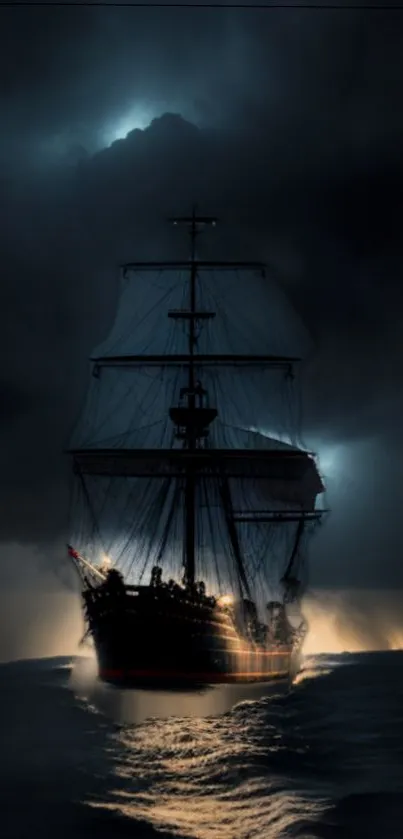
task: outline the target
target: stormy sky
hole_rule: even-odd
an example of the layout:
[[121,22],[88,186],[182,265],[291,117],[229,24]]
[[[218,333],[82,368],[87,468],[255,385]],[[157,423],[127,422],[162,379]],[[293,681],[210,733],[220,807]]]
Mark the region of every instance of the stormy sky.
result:
[[0,532],[3,586],[18,574],[31,576],[30,562],[43,567],[64,549],[68,508],[68,464],[62,454],[85,393],[88,376],[87,358],[109,329],[116,300],[116,264],[125,260],[174,256],[164,216],[186,211],[193,202],[223,219],[220,256],[266,259],[312,334],[315,351],[304,372],[305,437],[321,456],[332,514],[313,545],[311,581],[316,586],[403,587],[403,530],[401,526],[403,466],[403,309],[401,232],[403,192],[402,141],[403,11],[277,9],[256,11],[227,9],[43,8],[0,8],[0,161],[1,439]]

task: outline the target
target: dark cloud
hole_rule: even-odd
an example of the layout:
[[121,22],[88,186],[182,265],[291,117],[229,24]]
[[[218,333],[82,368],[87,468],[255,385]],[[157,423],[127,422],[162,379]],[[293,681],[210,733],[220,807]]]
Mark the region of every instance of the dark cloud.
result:
[[[2,10],[0,65],[3,116],[0,215],[2,329],[0,333],[2,419],[0,534],[2,541],[46,542],[63,537],[67,510],[68,467],[61,453],[84,396],[88,370],[85,359],[109,327],[116,298],[116,264],[127,258],[172,255],[171,231],[165,229],[163,217],[188,208],[193,200],[222,217],[222,245],[206,244],[212,254],[266,258],[314,337],[315,352],[304,373],[307,435],[321,449],[343,446],[343,487],[331,476],[333,523],[318,542],[322,554],[323,580],[333,583],[342,569],[345,581],[359,585],[366,566],[372,582],[384,577],[403,583],[400,567],[401,538],[384,505],[400,497],[402,366],[403,356],[400,230],[403,175],[399,156],[403,129],[400,102],[403,67],[400,50],[403,14],[284,11],[261,14],[188,10],[138,11],[83,9]],[[107,130],[141,101],[166,114],[143,132],[133,131],[126,139],[100,151]],[[366,533],[365,546],[369,558],[357,559],[357,528]],[[354,447],[369,439],[373,442],[360,457]],[[382,515],[374,516],[379,497],[383,499]]]

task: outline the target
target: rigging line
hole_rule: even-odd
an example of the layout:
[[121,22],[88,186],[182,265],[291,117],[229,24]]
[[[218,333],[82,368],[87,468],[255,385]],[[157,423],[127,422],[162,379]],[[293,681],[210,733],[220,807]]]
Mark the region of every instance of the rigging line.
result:
[[304,530],[305,524],[304,518],[301,518],[298,524],[295,540],[292,552],[283,578],[287,579],[290,575],[293,567],[294,561],[297,555]]
[[78,498],[80,518],[78,524],[78,544],[81,544],[87,553],[93,545],[93,525],[92,521],[81,485],[80,483],[78,490]]
[[226,551],[227,559],[227,564],[232,591],[237,593],[238,597],[243,597],[243,594],[240,594],[239,577],[238,571],[234,562],[233,552],[231,551],[231,542],[229,551],[228,548],[228,531],[227,524],[223,516],[221,523],[221,533],[223,549]]
[[87,534],[87,549],[90,553],[93,558],[96,554],[99,549],[100,541],[96,534],[97,528],[94,522],[94,517],[91,513],[87,500],[84,495],[84,502],[87,512],[87,526],[86,530]]
[[[143,367],[136,366],[135,370],[137,376],[146,378],[154,380],[156,376],[155,369],[154,367],[151,368],[152,372],[147,372],[147,368]],[[133,375],[133,368],[129,367],[120,367],[119,370],[121,373],[123,372],[128,375]],[[111,366],[108,368],[112,371],[118,369]]]
[[214,380],[214,384],[216,392],[215,394],[216,396],[217,402],[222,399],[224,404],[229,402],[235,410],[236,417],[239,411],[238,405],[234,401],[232,397],[232,392],[231,388],[227,388],[228,394],[224,388],[224,385],[221,377],[216,376]]
[[[175,330],[175,324],[171,324],[168,320],[168,327],[169,325],[168,332],[166,337],[165,346],[165,352],[168,353],[169,351],[169,346],[172,342],[174,336]],[[153,329],[151,336],[149,341],[143,349],[142,351],[145,355],[148,350],[153,343],[155,339],[155,329]],[[166,324],[166,320],[167,312],[169,308],[169,304],[168,304],[168,309],[166,310],[162,308],[167,295],[164,295],[158,305],[165,317],[163,322]],[[180,286],[179,280],[177,280],[174,285],[171,286],[168,293],[172,293],[177,290]],[[144,321],[140,321],[140,323],[137,323],[137,329],[139,326]],[[149,315],[151,314],[155,307],[147,314]],[[160,319],[162,322],[162,314]]]
[[71,516],[70,520],[73,538],[80,545],[84,545],[88,541],[87,536],[87,517],[88,511],[86,506],[83,502],[83,493],[81,485],[76,476],[73,472],[71,476],[73,483],[71,505]]
[[[158,288],[159,291],[167,291],[167,286],[166,282],[161,285],[154,280],[152,273],[148,271],[146,272],[139,269],[132,268],[131,270],[141,277],[141,281],[145,283],[146,287],[145,291],[147,292],[148,288],[151,286],[154,288]],[[157,268],[159,269],[155,269],[157,275],[157,279],[163,276],[163,272],[162,268]],[[126,281],[128,285],[130,282],[130,280],[127,276]],[[171,289],[175,286],[174,285],[168,287]]]
[[149,505],[149,498],[153,496],[153,491],[152,478],[145,482],[145,487],[143,478],[134,478],[132,485],[130,483],[125,481],[124,485],[128,496],[125,505],[126,510],[131,501],[135,495],[138,495],[138,500],[135,509],[136,517],[135,519],[131,518],[129,528],[130,532],[133,532],[133,529],[137,527],[137,522],[140,520],[144,513],[148,511]]
[[[150,280],[150,275],[148,272],[146,276],[145,274],[143,275],[147,277],[147,284],[162,291],[166,291],[166,283],[161,285],[158,283],[152,280],[152,274]],[[157,273],[157,277],[158,279],[163,276],[163,270],[159,269]],[[173,288],[174,286],[170,287]]]
[[196,485],[195,501],[196,509],[196,524],[195,528],[196,538],[196,573],[195,578],[207,579],[207,572],[205,560],[205,545],[204,540],[205,534],[203,508],[201,503],[200,484],[200,479]]
[[[229,320],[227,311],[226,310],[231,303],[230,301],[217,293],[216,288],[212,291],[210,290],[212,301],[212,306],[214,306],[222,323],[221,325],[224,331],[230,349],[234,350],[234,344],[232,343],[234,339],[234,332],[238,333],[242,340],[246,339],[243,331],[236,322]],[[247,339],[247,344],[252,347],[248,337]],[[215,272],[213,272],[213,276],[215,277]]]
[[[93,410],[89,406],[90,414],[93,418],[89,435],[89,442],[95,433],[98,426],[98,423],[102,421],[101,406],[102,399],[103,383],[101,385],[100,377],[93,377],[92,375],[89,387],[90,394],[93,393]],[[85,412],[88,416],[88,411]],[[95,384],[95,387],[92,385]]]
[[[157,519],[159,511],[163,511],[168,495],[171,483],[171,479],[169,478],[164,480],[159,490],[155,501],[155,505],[150,505],[149,510],[149,517],[151,520],[154,514]],[[152,538],[149,537],[149,543],[145,561],[139,578],[140,583],[143,577],[153,549],[153,543]],[[129,573],[130,573],[134,560],[129,567]]]
[[[146,552],[146,558],[144,567],[140,577],[140,582],[153,553],[155,554],[159,552],[163,537],[163,533],[160,533],[160,525],[163,517],[162,514],[166,498],[160,504],[157,496],[152,505],[146,518],[146,523],[144,529],[144,549],[142,553]],[[165,496],[168,497],[168,491]],[[155,558],[152,563],[155,564]],[[159,495],[162,493],[159,490]]]
[[[97,443],[100,447],[105,448],[104,444],[110,441],[118,441],[129,432],[123,432],[118,434],[112,435],[108,437],[97,439]],[[137,431],[148,430],[153,427],[158,425],[162,425],[165,421],[165,414],[160,419],[155,421],[151,423],[140,426],[136,426],[134,430]]]
[[[231,559],[230,552],[228,549],[228,534],[226,526],[223,520],[223,513],[222,504],[218,497],[218,490],[216,485],[216,481],[214,481],[215,490],[217,501],[218,513],[216,521],[217,521],[217,536],[220,546],[222,554],[226,561],[226,579],[225,584],[229,586],[230,590],[234,592],[237,587],[239,589],[238,581],[235,573],[235,579],[234,576],[234,564]],[[224,589],[224,580],[223,582],[223,591]]]
[[[169,297],[174,289],[180,284],[176,281],[173,285],[168,288],[163,296],[158,299],[144,314],[138,321],[137,318],[137,311],[127,324],[120,332],[116,339],[109,348],[109,353],[120,344],[133,334],[134,328],[138,330],[139,328],[155,310],[159,309]],[[119,311],[122,305],[119,305],[116,317],[116,326],[118,325],[117,320],[118,322]],[[144,288],[144,297],[148,288]],[[111,331],[113,335],[114,326]]]
[[263,564],[269,554],[273,557],[275,553],[275,549],[274,544],[276,540],[276,534],[273,525],[269,525],[269,531],[266,543],[262,547],[258,561],[255,563],[253,583],[255,584],[258,576],[264,572]]
[[[182,558],[181,553],[175,546],[181,543],[183,532],[183,516],[179,514],[181,512],[179,504],[177,514],[174,518],[172,530],[172,540],[171,544],[174,546],[170,553],[173,576],[180,580],[183,576]],[[179,498],[182,491],[179,486]]]
[[[177,336],[177,331],[179,322],[175,320],[171,320],[168,316],[168,309],[164,313],[165,316],[164,321],[164,327],[167,331],[165,343],[165,348],[162,354],[174,354]],[[184,308],[183,304],[180,308]],[[162,375],[162,367],[161,369],[161,377]]]
[[[147,533],[145,525],[147,525],[150,514],[150,509],[152,510],[152,500],[153,491],[152,480],[149,480],[146,488],[143,492],[140,503],[137,509],[137,516],[133,521],[129,530],[128,537],[124,545],[122,553],[127,551],[130,546],[134,543],[133,552],[124,563],[125,567],[129,561],[130,564],[126,573],[129,574],[134,563],[137,559],[138,554],[141,554],[145,548]],[[135,483],[134,491],[137,491],[139,487],[138,479]]]
[[[242,392],[246,404],[250,404],[251,400],[251,394],[253,391],[254,398],[257,394],[258,398],[256,408],[256,417],[260,417],[267,412],[267,396],[264,388],[256,386],[255,382],[256,378],[256,371],[252,371],[247,381],[243,375],[236,377],[234,371],[232,374],[234,380]],[[287,389],[287,383],[284,388],[285,379],[283,371],[280,374],[281,377],[279,381],[274,371],[270,371],[270,389],[273,396],[276,400],[277,406],[280,402],[284,402],[284,390]],[[260,377],[264,376],[265,370],[259,373]],[[287,418],[285,418],[283,424],[287,424]]]
[[[157,555],[156,562],[157,566],[161,560],[163,555],[165,552],[167,543],[173,520],[176,510],[177,501],[180,496],[180,490],[179,483],[177,483],[174,490],[170,509],[167,518],[163,532],[160,547]],[[172,480],[173,479],[169,478],[170,486],[172,485]]]
[[[107,485],[98,515],[100,520],[102,520],[106,506],[107,502],[109,502],[110,495],[112,495],[112,489],[113,477],[111,476]],[[111,545],[109,543],[107,552],[109,556]]]
[[[142,428],[146,431],[146,438],[151,428],[162,423],[164,419],[164,417],[154,423],[150,423],[140,426],[137,423],[137,413],[136,411],[126,430],[120,435],[123,440],[126,440],[134,434],[139,432]],[[144,397],[142,406],[139,403],[139,408],[143,416],[152,415],[154,407],[157,401],[159,401],[161,393],[160,384],[157,378],[153,383],[155,387],[155,392],[150,402],[146,404],[146,398],[151,395],[152,385]]]
[[246,576],[241,553],[237,530],[233,516],[233,511],[231,495],[228,478],[222,473],[220,483],[220,492],[222,499],[228,532],[232,549],[236,563],[240,584],[240,594],[242,598],[242,587],[250,600],[251,596],[249,586]]
[[[250,350],[254,350],[254,345],[251,340],[250,332],[246,331],[247,324],[251,325],[251,320],[245,317],[245,313],[241,311],[235,304],[232,296],[225,298],[221,295],[217,293],[216,287],[211,292],[213,300],[221,319],[230,346],[234,352],[234,332],[238,333],[241,338],[246,342]],[[232,318],[229,317],[228,309],[230,307]],[[235,275],[238,280],[239,272],[235,271]],[[213,271],[213,276],[217,275]]]
[[[245,430],[242,426],[242,418],[239,407],[235,400],[232,396],[233,389],[229,388],[225,391],[224,385],[220,379],[218,379],[217,384],[223,404],[228,403],[231,405],[235,412],[235,418],[239,424],[238,425],[239,430]],[[234,422],[233,426],[234,430],[237,427]],[[249,399],[248,402],[249,405]]]
[[[154,518],[157,519],[157,513],[153,510],[148,517],[147,527],[144,528],[145,531],[144,536],[144,550],[146,557],[139,578],[139,582],[141,582],[151,558],[153,552],[158,545],[158,531],[156,539],[156,528],[152,526],[154,522]],[[162,537],[161,535],[159,538],[159,545],[161,547]],[[151,529],[154,537],[150,537],[150,531]],[[156,506],[158,503],[158,497],[155,502]],[[147,551],[146,548],[146,542],[148,542]],[[159,546],[158,553],[160,548]]]
[[[107,368],[100,368],[104,370],[102,371],[108,370],[109,374],[114,374],[115,381],[111,380],[110,389],[116,388],[119,383],[119,380],[116,380],[116,370],[119,370],[119,374],[128,378],[133,375],[133,368],[130,367],[109,365]],[[136,366],[136,375],[140,377],[141,376],[145,378],[151,379],[155,379],[155,370],[153,366],[152,372],[147,372],[146,368]],[[97,362],[93,362],[95,367]],[[97,377],[100,381],[101,376]],[[101,383],[103,389],[103,384]]]
[[87,435],[91,435],[91,430],[94,426],[94,420],[88,431],[88,420],[86,421],[87,416],[96,416],[98,408],[97,403],[99,396],[97,392],[100,388],[99,381],[95,377],[91,376],[90,385],[87,391],[86,397],[82,400],[81,407],[72,426],[70,433],[70,439],[74,439],[79,431],[80,432],[79,439],[89,439]]
[[[224,325],[227,333],[227,337],[233,352],[236,352],[235,334],[238,334],[240,338],[244,341],[250,352],[253,352],[256,345],[252,340],[250,332],[251,327],[254,331],[253,339],[257,338],[256,337],[254,324],[252,318],[245,318],[245,314],[236,304],[232,297],[230,301],[230,306],[226,306],[222,313]],[[264,336],[259,334],[259,338]],[[238,278],[238,271],[236,274]],[[248,331],[248,326],[250,327]]]
[[304,405],[302,391],[302,386],[301,375],[298,380],[298,388],[296,394],[297,407],[298,419],[298,435],[300,444],[303,449],[308,450],[308,446],[304,437],[303,430],[304,426],[303,422],[304,412]]
[[[294,430],[297,425],[295,415],[293,393],[290,389],[289,382],[286,381],[285,385],[278,394],[279,400],[282,404],[284,411],[284,424],[287,435],[293,443],[295,443],[296,431]],[[289,428],[286,428],[288,424]],[[287,380],[287,373],[286,378]]]
[[[106,415],[100,425],[98,426],[97,433],[101,431],[109,421],[117,412],[121,405],[129,399],[134,394],[136,387],[136,380],[134,379],[120,396],[114,404],[113,403],[110,410]],[[152,389],[157,383],[155,377],[152,377],[142,396],[137,399],[134,416],[136,416],[136,412],[139,411],[144,418],[148,415],[148,411],[141,406],[146,400]],[[110,400],[113,401],[113,393],[110,393]],[[109,390],[112,391],[114,386],[113,383]],[[116,383],[115,385],[115,391],[117,388]]]
[[[149,480],[146,488],[141,497],[142,503],[138,506],[137,515],[130,528],[128,536],[123,548],[122,553],[127,551],[133,542],[135,546],[132,556],[125,561],[125,565],[130,562],[127,573],[129,574],[134,563],[137,559],[138,555],[144,552],[148,531],[148,520],[153,511],[154,493],[153,481]],[[138,491],[140,483],[138,479],[133,489],[134,494]]]
[[[100,432],[109,421],[111,417],[115,415],[120,407],[127,399],[131,394],[135,387],[135,383],[133,381],[120,396],[115,404],[111,406],[109,412],[105,415],[103,420],[100,424],[97,429],[94,429],[94,433]],[[112,391],[114,386],[113,385],[109,388],[110,398],[111,403],[113,399],[113,395]],[[116,391],[116,385],[115,388]]]
[[79,486],[75,476],[73,470],[69,473],[68,484],[68,488],[69,492],[68,499],[68,518],[67,518],[69,530],[70,530],[73,521],[76,508],[77,504],[77,500],[76,496],[79,492]]
[[[150,413],[150,408],[152,408],[154,404],[159,393],[159,387],[160,383],[158,379],[155,375],[149,377],[150,381],[143,394],[138,400],[136,409],[141,413],[144,418]],[[147,405],[147,400],[152,395],[153,388],[157,388],[157,393],[152,399],[151,403]],[[136,382],[134,378],[131,390],[132,392],[136,386]],[[136,417],[136,412],[134,414],[133,421]]]
[[92,424],[88,430],[89,421],[85,421],[88,414],[91,418],[96,411],[97,403],[96,384],[95,380],[90,382],[90,386],[86,396],[82,403],[81,408],[77,416],[70,434],[70,439],[79,441],[82,440],[84,444],[89,438],[93,424]]
[[215,569],[217,580],[219,593],[221,594],[223,590],[219,566],[217,551],[212,514],[211,506],[209,502],[209,497],[207,483],[208,479],[203,475],[202,482],[202,487],[204,491],[207,513],[208,525],[210,529],[212,551],[214,559]]
[[[239,406],[234,401],[231,395],[237,388],[240,388],[244,397],[244,401],[248,404],[250,404],[251,400],[250,386],[248,389],[243,376],[236,376],[234,371],[226,371],[226,379],[232,379],[232,387],[228,387],[228,393],[224,393],[224,389],[225,385],[223,381],[220,380],[219,385],[223,396],[226,402],[230,401],[231,402],[236,414],[239,419],[239,423],[241,423],[241,416]],[[257,409],[257,414],[259,417],[265,407],[264,394],[262,393],[259,399],[259,405]],[[259,393],[258,388],[252,386],[254,396]],[[247,383],[251,386],[251,382]]]
[[[243,547],[243,553],[244,561],[248,569],[253,567],[255,563],[254,561],[258,548],[257,528],[246,524],[245,526],[239,528],[239,537],[241,544]],[[240,487],[240,494],[243,495],[243,487]]]
[[[114,320],[112,324],[110,335],[113,335],[114,330],[117,325],[117,323],[121,302],[121,296],[123,292],[123,287],[122,274],[121,269],[117,266],[117,276],[116,280],[118,299]],[[114,349],[118,343],[120,339],[118,337],[110,348],[110,352]],[[106,340],[101,342],[101,348],[108,341]]]
[[[134,502],[134,498],[138,489],[138,485],[135,479],[133,486],[127,493],[126,501],[124,503],[123,509],[121,513],[118,528],[122,529],[131,504]],[[128,546],[128,541],[127,539],[117,558],[116,563],[120,562],[122,555]],[[130,539],[132,538],[133,524],[128,537]]]
[[[250,548],[250,552],[255,554],[254,565],[254,577],[258,572],[260,567],[264,560],[270,552],[271,548],[281,533],[286,536],[289,531],[281,531],[275,526],[268,526],[267,524],[257,523],[250,528],[249,526],[242,530]],[[253,500],[249,493],[249,502],[246,496],[244,499],[245,510],[248,506],[252,509],[253,504],[258,507],[260,499],[255,492]],[[243,494],[245,494],[245,483],[243,480],[241,488]]]
[[79,478],[90,514],[93,520],[93,524],[94,532],[96,531],[98,536],[99,541],[103,550],[105,551],[105,548],[101,532],[98,525],[97,519],[94,512],[91,500],[86,483],[83,474],[79,473]]

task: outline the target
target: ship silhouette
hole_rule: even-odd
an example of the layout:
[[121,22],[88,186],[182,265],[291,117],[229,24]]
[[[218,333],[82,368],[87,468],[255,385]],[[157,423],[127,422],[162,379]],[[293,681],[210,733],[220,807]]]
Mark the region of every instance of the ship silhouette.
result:
[[[202,230],[216,226],[216,218],[197,215],[195,209],[190,216],[172,219],[174,226],[186,226],[190,234],[190,258],[176,261],[127,263],[122,268],[122,291],[115,324],[105,345],[92,359],[92,381],[85,407],[70,448],[74,472],[72,535],[68,552],[80,574],[87,635],[94,643],[101,680],[127,686],[182,688],[234,682],[261,682],[288,676],[295,666],[306,628],[298,606],[303,594],[307,544],[324,511],[317,508],[317,499],[324,489],[314,456],[298,444],[291,424],[286,422],[299,356],[270,350],[274,339],[258,301],[267,284],[267,269],[260,262],[202,261],[196,252],[196,239]],[[281,435],[258,431],[258,402],[270,419],[270,428],[283,426]],[[250,313],[260,308],[258,324]]]

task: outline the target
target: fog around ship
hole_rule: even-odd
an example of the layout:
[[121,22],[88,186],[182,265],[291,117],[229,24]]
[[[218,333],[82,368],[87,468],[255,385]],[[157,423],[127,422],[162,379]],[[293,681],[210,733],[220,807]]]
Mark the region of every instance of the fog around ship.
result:
[[[403,648],[403,622],[402,613],[403,599],[400,592],[386,590],[382,591],[332,590],[321,589],[309,593],[305,598],[303,611],[310,626],[303,650],[306,656],[325,653],[364,652],[374,650],[391,650]],[[68,592],[56,586],[55,590],[34,589],[14,591],[6,596],[0,595],[0,662],[29,658],[63,656],[93,656],[92,648],[79,645],[84,631],[78,587],[76,592]]]

